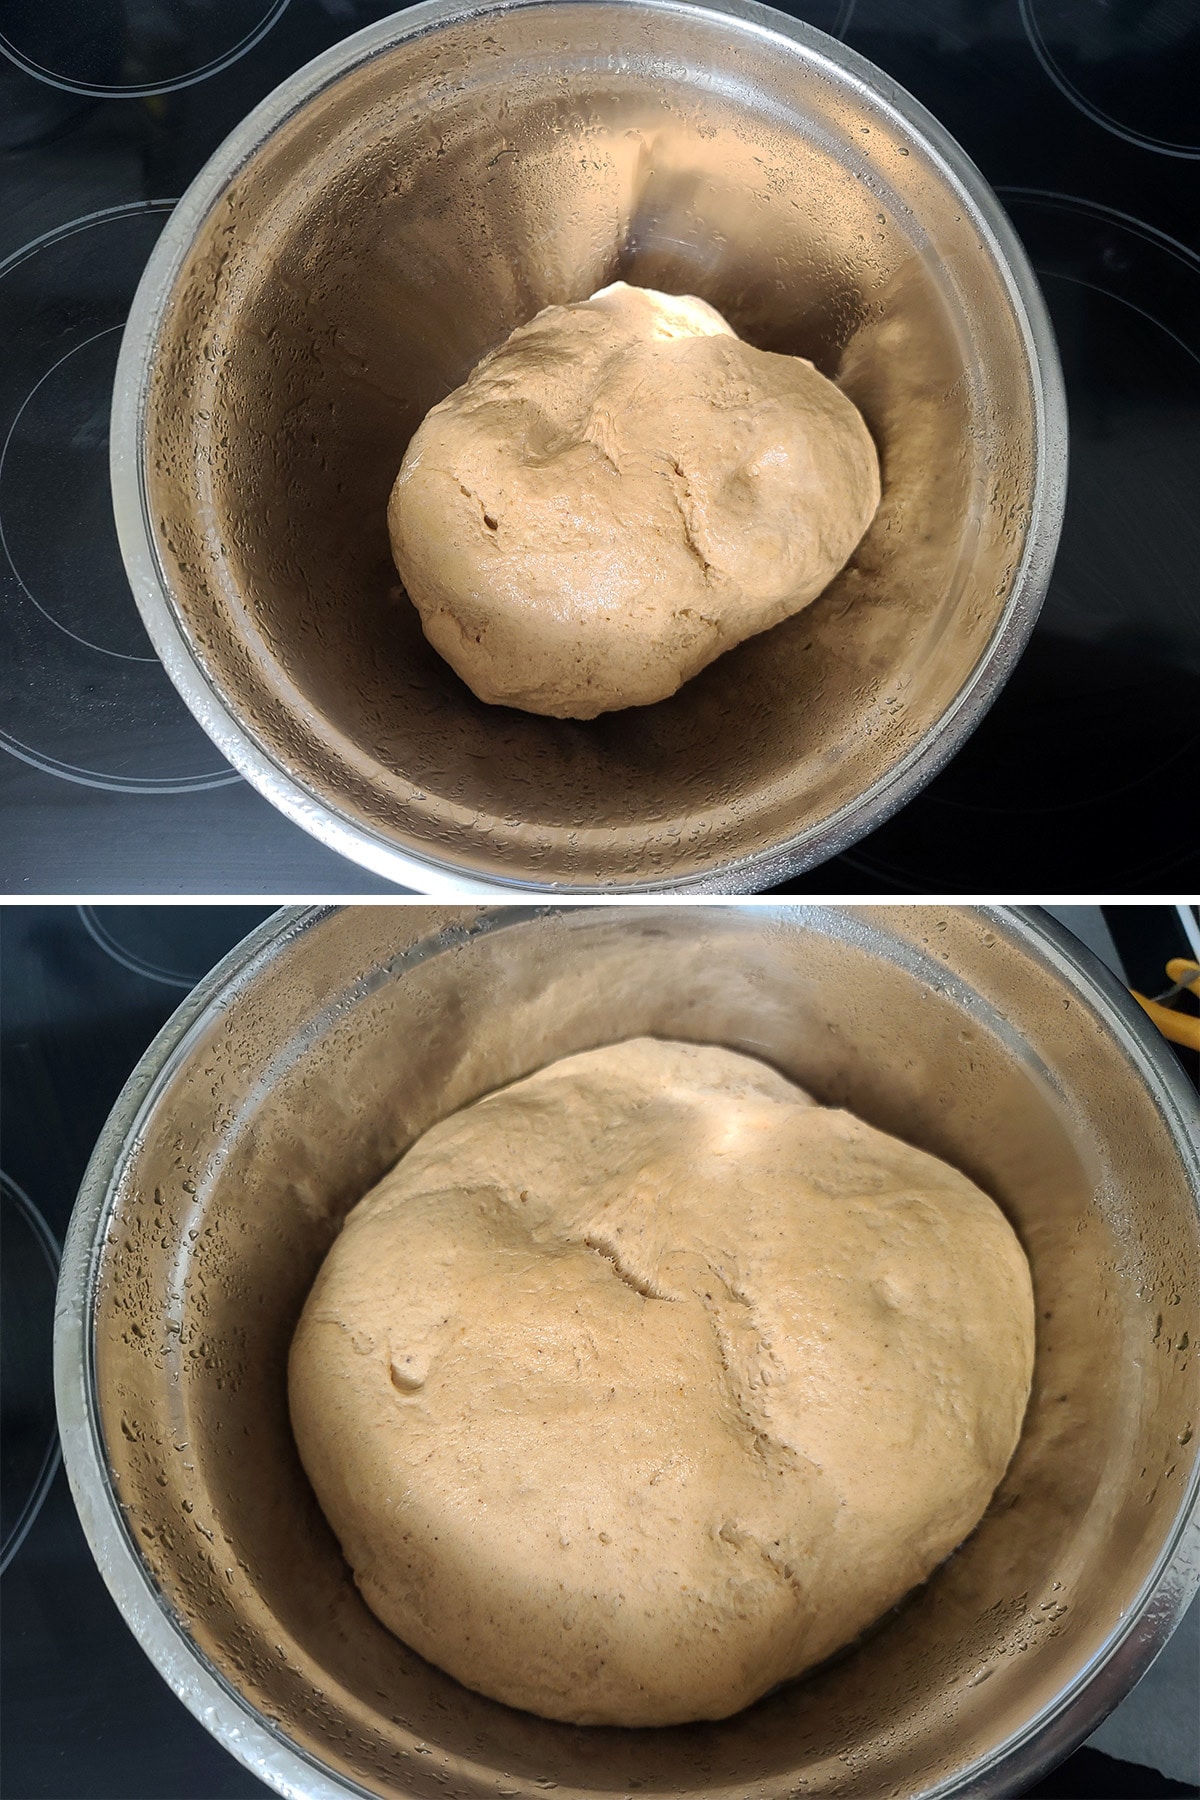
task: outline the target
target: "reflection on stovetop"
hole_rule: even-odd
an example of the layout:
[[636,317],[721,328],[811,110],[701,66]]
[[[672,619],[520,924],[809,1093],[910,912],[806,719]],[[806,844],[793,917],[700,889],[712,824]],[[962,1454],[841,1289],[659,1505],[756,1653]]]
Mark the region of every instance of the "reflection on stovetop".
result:
[[[786,8],[843,38],[901,81],[949,127],[1000,192],[1041,280],[1062,350],[1072,422],[1071,480],[1063,544],[1046,607],[1021,665],[976,735],[929,788],[862,844],[790,886],[791,891],[1141,890],[1191,886],[1200,878],[1200,845],[1187,817],[1200,740],[1200,593],[1195,473],[1200,461],[1200,258],[1196,253],[1200,15],[1192,0],[800,0]],[[223,137],[276,82],[327,45],[392,9],[381,0],[75,0],[74,5],[10,0],[0,18],[0,331],[10,352],[0,373],[0,773],[0,830],[8,847],[0,885],[8,891],[384,892],[388,885],[321,847],[277,813],[225,765],[160,670],[124,580],[107,494],[107,409],[120,330],[141,269],[171,205]]]
[[[267,914],[264,907],[8,907],[0,909],[0,951],[5,973],[5,1002],[0,1024],[0,1096],[5,1126],[3,1191],[2,1530],[6,1570],[0,1648],[5,1699],[0,1792],[28,1800],[240,1800],[268,1792],[194,1720],[155,1672],[108,1596],[84,1539],[58,1459],[51,1377],[54,1270],[79,1181],[107,1113],[148,1043],[196,980]],[[1161,908],[1106,908],[1107,929],[1096,908],[1074,923],[1125,961],[1130,977],[1154,991],[1165,959],[1188,949],[1174,911]],[[1158,1690],[1127,1699],[1103,1729],[1119,1757],[1131,1757],[1152,1727],[1156,1736],[1187,1738],[1188,1722],[1175,1720],[1173,1681],[1187,1683],[1184,1630],[1155,1665]],[[1143,1768],[1084,1749],[1030,1790],[1037,1796],[1166,1795],[1193,1791]]]

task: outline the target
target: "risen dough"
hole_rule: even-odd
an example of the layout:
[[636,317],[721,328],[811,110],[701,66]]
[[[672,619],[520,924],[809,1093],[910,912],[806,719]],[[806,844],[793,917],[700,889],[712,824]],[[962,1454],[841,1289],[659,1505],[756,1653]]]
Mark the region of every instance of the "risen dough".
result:
[[753,349],[705,301],[616,284],[580,303],[546,308],[479,363],[466,382],[430,411],[409,445],[391,497],[388,516],[394,559],[430,642],[483,700],[556,716],[581,718],[665,698],[723,651],[808,606],[848,560],[875,512],[881,492],[873,442],[855,406],[805,359]]
[[1034,1327],[1028,1265],[998,1207],[953,1168],[807,1096],[759,1062],[721,1049],[640,1039],[564,1059],[432,1127],[351,1214],[317,1278],[291,1348],[291,1411],[301,1457],[369,1606],[401,1638],[472,1688],[536,1713],[576,1722],[647,1725],[726,1716],[846,1643],[930,1573],[976,1524],[1015,1447],[1030,1386]]

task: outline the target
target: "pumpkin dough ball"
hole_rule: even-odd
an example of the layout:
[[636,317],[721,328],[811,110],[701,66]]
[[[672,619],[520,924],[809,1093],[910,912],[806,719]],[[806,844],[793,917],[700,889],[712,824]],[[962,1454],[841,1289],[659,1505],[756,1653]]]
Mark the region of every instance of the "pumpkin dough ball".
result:
[[582,1724],[653,1725],[727,1716],[850,1641],[932,1571],[977,1524],[1018,1440],[1031,1379],[1035,1324],[1028,1267],[1016,1237],[994,1203],[953,1168],[839,1111],[823,1108],[759,1061],[718,1048],[641,1039],[565,1058],[433,1126],[349,1216],[312,1289],[292,1345],[289,1395],[304,1466],[369,1606],[400,1638],[471,1688],[534,1713]]
[[855,405],[803,358],[760,351],[741,340],[711,305],[618,282],[578,304],[548,307],[480,362],[465,383],[432,409],[413,437],[392,492],[388,516],[394,560],[429,641],[482,700],[576,719],[664,699],[728,648],[798,612],[816,598],[851,556],[877,509],[881,488],[875,447]]

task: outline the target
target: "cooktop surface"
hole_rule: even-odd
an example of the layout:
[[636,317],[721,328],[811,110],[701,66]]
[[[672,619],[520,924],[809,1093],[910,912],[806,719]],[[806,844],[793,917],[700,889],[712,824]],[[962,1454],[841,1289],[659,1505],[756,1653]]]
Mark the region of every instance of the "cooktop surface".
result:
[[[1063,542],[1048,599],[1025,656],[990,714],[946,770],[899,814],[847,853],[790,885],[792,891],[1180,892],[1200,881],[1200,840],[1188,815],[1200,741],[1200,255],[1200,109],[1200,6],[1189,0],[791,0],[784,8],[845,40],[906,86],[946,124],[997,189],[1037,269],[1061,345],[1071,416],[1071,481]],[[0,31],[0,433],[0,890],[12,893],[373,893],[388,886],[293,827],[227,766],[174,691],[143,630],[118,555],[108,490],[106,421],[121,329],[143,265],[175,201],[225,134],[279,81],[326,46],[394,8],[372,0],[4,0]]]

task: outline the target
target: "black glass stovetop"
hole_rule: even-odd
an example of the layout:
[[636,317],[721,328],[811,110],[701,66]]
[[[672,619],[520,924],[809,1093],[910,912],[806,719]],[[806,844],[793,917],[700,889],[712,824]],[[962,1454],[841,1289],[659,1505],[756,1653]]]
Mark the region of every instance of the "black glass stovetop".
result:
[[[83,1537],[59,1460],[52,1391],[51,1340],[58,1252],[86,1163],[108,1111],[147,1044],[194,983],[263,916],[265,907],[8,906],[0,910],[5,1005],[0,1023],[0,1097],[5,1123],[2,1189],[3,1275],[0,1495],[0,1651],[4,1704],[0,1732],[0,1793],[13,1800],[245,1800],[268,1791],[203,1729],[160,1679],[108,1596]],[[1121,1797],[1200,1794],[1188,1781],[1197,1758],[1192,1700],[1200,1684],[1199,1601],[1151,1670],[1090,1742],[1029,1792],[1034,1796]],[[1067,922],[1142,991],[1159,992],[1165,959],[1190,952],[1172,908],[1075,908]],[[1180,1061],[1195,1082],[1196,1057],[1185,1052]]]
[[[1200,881],[1194,797],[1200,738],[1200,11],[1198,0],[793,0],[784,8],[845,39],[905,85],[948,126],[999,192],[1039,272],[1061,346],[1071,412],[1071,482],[1064,538],[1048,601],[1023,660],[986,721],[933,784],[862,844],[791,885],[793,891],[1181,892]],[[0,0],[0,450],[0,885],[5,893],[373,893],[389,886],[309,839],[229,769],[176,695],[146,639],[123,573],[110,514],[106,453],[109,395],[122,325],[141,269],[174,201],[223,137],[264,94],[317,51],[394,8],[378,0]]]

